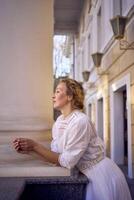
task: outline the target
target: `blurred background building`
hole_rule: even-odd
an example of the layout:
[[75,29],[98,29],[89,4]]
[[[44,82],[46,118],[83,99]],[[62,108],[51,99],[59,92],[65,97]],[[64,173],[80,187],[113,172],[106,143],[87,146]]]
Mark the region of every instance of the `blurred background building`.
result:
[[129,177],[133,177],[134,151],[134,80],[133,76],[134,72],[134,0],[109,0],[111,1],[103,0],[67,1],[55,0],[55,34],[61,33],[64,34],[71,34],[73,37],[73,42],[68,44],[73,45],[72,51],[73,57],[72,65],[70,65],[70,72],[69,76],[75,78],[78,82],[83,82],[83,86],[85,91],[85,111],[88,115],[95,125],[99,135],[104,141],[106,145],[106,153],[118,164],[125,166]]

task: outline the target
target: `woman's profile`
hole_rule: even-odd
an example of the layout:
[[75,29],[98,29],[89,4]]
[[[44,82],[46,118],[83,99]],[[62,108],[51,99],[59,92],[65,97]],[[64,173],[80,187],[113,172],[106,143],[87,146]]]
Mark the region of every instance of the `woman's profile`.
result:
[[21,153],[26,152],[33,151],[42,156],[50,162],[54,163],[61,166],[71,169],[75,166],[84,174],[88,177],[89,183],[87,187],[86,200],[131,200],[131,197],[127,183],[123,174],[119,168],[112,160],[105,156],[105,150],[104,145],[102,141],[98,136],[94,127],[91,121],[89,120],[87,115],[82,112],[83,107],[84,95],[83,89],[81,85],[76,81],[72,79],[62,79],[56,88],[53,99],[54,108],[60,110],[62,114],[59,116],[53,126],[52,133],[53,139],[51,143],[51,150],[49,150],[37,142],[30,139],[24,138],[16,138],[13,143],[16,150]]

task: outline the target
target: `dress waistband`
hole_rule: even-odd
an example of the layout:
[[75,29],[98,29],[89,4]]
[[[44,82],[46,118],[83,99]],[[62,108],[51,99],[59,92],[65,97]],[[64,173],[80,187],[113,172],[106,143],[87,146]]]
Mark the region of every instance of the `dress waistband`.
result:
[[97,159],[91,160],[81,163],[79,163],[77,167],[78,167],[80,171],[82,171],[86,169],[90,169],[91,168],[97,164],[105,158],[105,156],[99,156]]

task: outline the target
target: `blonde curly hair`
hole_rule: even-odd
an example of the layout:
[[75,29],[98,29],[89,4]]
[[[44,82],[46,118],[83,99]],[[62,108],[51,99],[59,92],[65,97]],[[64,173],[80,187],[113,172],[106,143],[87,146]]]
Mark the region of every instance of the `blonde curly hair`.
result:
[[65,83],[67,88],[67,95],[69,95],[73,97],[72,104],[72,108],[75,109],[80,109],[80,110],[84,108],[84,92],[83,88],[80,83],[73,79],[67,78],[63,79],[61,79],[59,83]]

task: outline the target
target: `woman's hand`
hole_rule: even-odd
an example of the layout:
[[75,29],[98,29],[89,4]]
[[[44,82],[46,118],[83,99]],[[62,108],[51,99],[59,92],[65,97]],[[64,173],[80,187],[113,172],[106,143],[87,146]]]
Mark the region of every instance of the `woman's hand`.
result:
[[28,153],[30,151],[34,151],[34,148],[39,144],[34,141],[34,140],[26,138],[17,138],[13,141],[13,145],[16,151],[22,153]]
[[60,153],[53,152],[50,150],[46,148],[42,145],[38,143],[31,139],[23,138],[17,138],[13,141],[13,145],[16,151],[20,153],[30,153],[28,152],[33,151],[44,158],[45,159],[52,163],[59,165],[59,160],[58,162],[59,154]]

